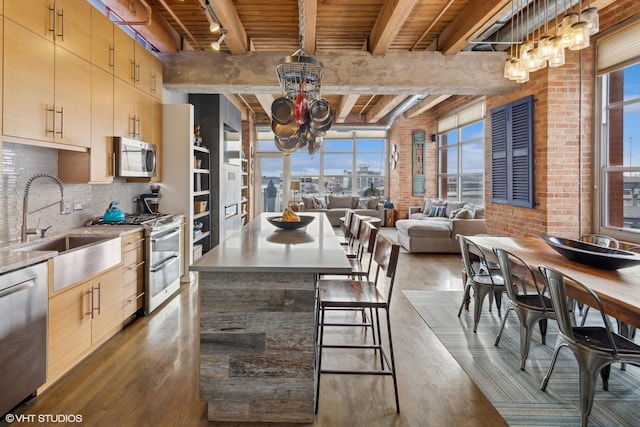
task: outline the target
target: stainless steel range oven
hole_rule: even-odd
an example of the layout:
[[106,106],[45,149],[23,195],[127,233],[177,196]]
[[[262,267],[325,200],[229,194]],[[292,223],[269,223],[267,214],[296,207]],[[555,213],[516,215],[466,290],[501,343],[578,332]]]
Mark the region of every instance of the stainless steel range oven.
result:
[[86,226],[95,226],[142,225],[145,231],[145,313],[150,313],[159,306],[179,289],[180,283],[181,235],[183,216],[154,213],[144,213],[142,214],[126,214],[124,221],[105,223],[102,218],[97,218],[88,222]]
[[146,273],[147,290],[146,295],[146,312],[150,313],[178,290],[180,286],[180,262],[181,228],[182,217],[173,217],[151,221],[144,224],[146,239],[146,251],[148,258]]

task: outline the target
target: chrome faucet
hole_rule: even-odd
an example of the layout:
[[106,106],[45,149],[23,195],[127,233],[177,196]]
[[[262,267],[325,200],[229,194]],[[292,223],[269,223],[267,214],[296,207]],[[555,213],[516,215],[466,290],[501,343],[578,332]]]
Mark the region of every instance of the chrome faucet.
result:
[[[33,176],[27,181],[25,188],[23,199],[23,212],[21,236],[21,241],[24,242],[27,240],[27,236],[31,234],[39,234],[38,228],[28,228],[28,216],[30,213],[34,213],[59,203],[60,205],[60,213],[64,213],[64,194],[63,183],[57,176],[46,173],[41,173]],[[29,192],[32,182],[39,178],[48,178],[53,180],[59,185],[61,196],[60,202],[55,202],[30,212],[28,210],[28,202]],[[43,238],[44,233],[40,234]]]

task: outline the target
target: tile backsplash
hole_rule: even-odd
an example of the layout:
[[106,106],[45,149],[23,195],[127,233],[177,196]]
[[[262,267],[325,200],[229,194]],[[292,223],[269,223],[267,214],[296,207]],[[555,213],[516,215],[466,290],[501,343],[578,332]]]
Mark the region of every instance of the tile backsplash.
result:
[[[112,184],[64,184],[64,200],[73,204],[82,204],[82,210],[73,210],[70,214],[64,215],[60,214],[60,206],[56,202],[60,200],[60,191],[57,183],[47,178],[39,178],[32,182],[29,192],[29,213],[29,228],[53,226],[48,233],[52,234],[83,226],[85,222],[92,218],[102,216],[112,200],[120,200],[120,209],[129,213],[138,212],[140,208],[132,199],[143,193],[149,193],[149,183],[127,183],[124,178],[116,178]],[[0,245],[19,241],[21,233],[23,197],[26,183],[33,176],[40,173],[58,174],[58,157],[56,149],[46,148],[10,143],[2,143],[2,181],[0,185]],[[52,203],[56,203],[52,206],[40,209]]]

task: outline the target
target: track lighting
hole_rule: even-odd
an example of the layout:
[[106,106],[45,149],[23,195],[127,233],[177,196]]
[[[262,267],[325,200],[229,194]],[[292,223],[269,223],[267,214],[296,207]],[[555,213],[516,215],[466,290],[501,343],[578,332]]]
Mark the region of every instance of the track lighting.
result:
[[[215,21],[211,13],[207,7],[205,10],[205,14],[209,22],[209,26],[210,32],[214,32],[219,31],[220,27],[219,23]],[[208,1],[207,4],[208,6]]]
[[227,33],[227,30],[223,28],[222,31],[222,33],[219,38],[216,42],[211,44],[211,46],[214,50],[219,51],[221,47],[221,45],[225,38]]

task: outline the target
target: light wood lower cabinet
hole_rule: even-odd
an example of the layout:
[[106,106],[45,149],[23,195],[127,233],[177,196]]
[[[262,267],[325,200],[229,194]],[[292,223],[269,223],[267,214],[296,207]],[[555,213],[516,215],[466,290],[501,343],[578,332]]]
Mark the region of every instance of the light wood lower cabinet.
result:
[[66,289],[49,298],[48,367],[48,376],[47,385],[55,381],[122,328],[123,320],[123,306],[122,267],[119,266],[92,279]]
[[144,243],[144,234],[141,232],[122,237],[123,281],[123,295],[124,299],[123,308],[123,317],[125,322],[133,320],[136,313],[144,307],[144,274],[145,270]]

